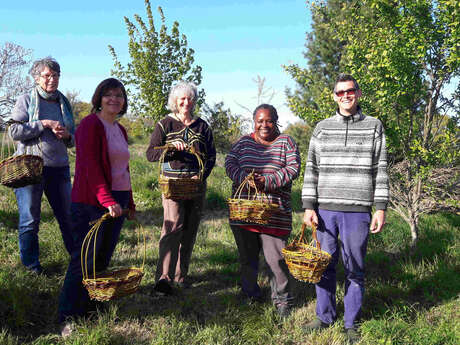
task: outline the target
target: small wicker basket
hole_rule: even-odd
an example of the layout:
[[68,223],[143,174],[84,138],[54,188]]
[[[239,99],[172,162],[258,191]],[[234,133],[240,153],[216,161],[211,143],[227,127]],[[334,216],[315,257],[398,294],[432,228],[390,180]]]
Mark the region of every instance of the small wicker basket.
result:
[[[233,198],[229,198],[227,201],[229,208],[229,220],[242,221],[250,223],[254,223],[263,225],[268,224],[271,216],[278,210],[279,206],[276,204],[269,202],[266,194],[256,189],[254,181],[254,175],[252,171],[243,181],[235,192]],[[241,193],[246,186],[248,193],[248,199],[241,199]]]
[[316,225],[312,224],[312,235],[313,239],[311,244],[306,244],[304,234],[306,226],[304,222],[302,226],[300,238],[294,241],[284,248],[282,250],[282,254],[289,269],[294,278],[304,282],[317,283],[321,280],[321,276],[331,260],[331,254],[321,250],[320,242],[318,241],[316,233]]
[[[18,188],[41,182],[43,166],[43,158],[37,155],[26,154],[11,156],[11,143],[7,136],[8,128],[3,132],[0,156],[0,184],[12,188]],[[18,122],[9,120],[8,124]],[[4,149],[6,145],[7,150]]]
[[[144,275],[144,269],[146,253],[146,249],[145,234],[141,226],[140,231],[143,237],[143,259],[141,267],[127,267],[108,270],[100,273],[95,270],[96,262],[96,240],[100,226],[103,222],[111,217],[109,213],[106,213],[98,220],[94,224],[84,239],[81,250],[81,264],[83,276],[83,284],[87,290],[90,298],[99,301],[106,301],[116,299],[136,292]],[[93,252],[93,275],[90,279],[88,272],[88,252],[90,244],[94,245]],[[141,240],[138,236],[138,243]]]
[[176,178],[165,176],[163,169],[165,156],[168,151],[176,150],[173,145],[167,145],[160,147],[155,147],[155,149],[163,148],[164,150],[159,161],[159,166],[160,172],[158,181],[164,198],[178,200],[190,200],[203,194],[203,181],[204,165],[200,156],[196,151],[193,146],[188,146],[186,151],[195,155],[199,165],[199,173],[198,178]]

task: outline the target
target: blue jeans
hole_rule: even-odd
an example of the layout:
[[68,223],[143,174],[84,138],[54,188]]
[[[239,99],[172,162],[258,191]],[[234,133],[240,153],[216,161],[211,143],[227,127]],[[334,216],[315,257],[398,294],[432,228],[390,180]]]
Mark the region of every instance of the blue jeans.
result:
[[44,192],[53,211],[54,215],[58,222],[64,242],[66,248],[69,253],[72,251],[73,241],[71,234],[70,215],[71,191],[71,184],[69,167],[43,167],[43,177],[40,183],[15,189],[15,191],[19,214],[19,245],[21,261],[28,268],[35,271],[40,271],[42,270],[39,260],[39,243],[38,236],[41,211],[41,203],[43,192]]
[[316,309],[316,313],[319,319],[325,323],[332,324],[336,319],[336,268],[340,250],[345,271],[344,320],[345,328],[352,328],[359,316],[363,302],[365,273],[364,268],[364,262],[366,253],[370,221],[370,214],[365,212],[344,212],[324,210],[320,209],[318,214],[319,216],[319,225],[317,233],[318,240],[321,245],[321,249],[331,254],[332,258],[321,279],[316,285],[317,302]]
[[[72,203],[71,207],[73,224],[72,231],[74,237],[75,243],[59,300],[58,314],[60,323],[71,317],[81,317],[86,315],[96,304],[90,300],[88,293],[82,283],[83,277],[81,265],[81,246],[86,235],[92,226],[89,223],[100,218],[108,210],[94,206],[80,203]],[[96,271],[103,271],[108,267],[113,253],[117,244],[125,216],[104,221],[99,229],[96,241]],[[124,210],[128,206],[130,195],[128,191],[112,191],[112,195]],[[87,266],[88,274],[92,277],[93,267],[93,256],[94,242],[90,244],[87,257]]]

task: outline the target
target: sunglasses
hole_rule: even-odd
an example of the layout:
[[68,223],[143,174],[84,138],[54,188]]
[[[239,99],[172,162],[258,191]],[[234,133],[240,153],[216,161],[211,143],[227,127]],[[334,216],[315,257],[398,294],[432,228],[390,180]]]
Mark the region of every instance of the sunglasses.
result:
[[356,88],[352,88],[350,89],[337,91],[335,92],[336,96],[341,97],[345,96],[345,94],[347,94],[351,96],[355,95],[355,94],[357,90]]

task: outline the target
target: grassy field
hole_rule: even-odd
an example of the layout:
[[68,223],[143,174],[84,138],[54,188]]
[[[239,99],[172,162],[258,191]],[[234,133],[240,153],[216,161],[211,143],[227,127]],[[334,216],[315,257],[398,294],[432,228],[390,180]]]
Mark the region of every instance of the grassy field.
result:
[[[71,337],[64,340],[58,336],[57,313],[57,301],[68,261],[57,224],[47,202],[43,202],[40,235],[41,262],[47,274],[38,276],[24,270],[19,259],[17,240],[17,210],[13,191],[0,186],[0,344],[154,344],[201,345],[286,344],[336,345],[344,343],[343,324],[343,284],[338,289],[338,305],[339,321],[329,329],[308,335],[302,334],[300,325],[315,318],[315,295],[313,285],[293,281],[292,286],[296,296],[294,313],[285,321],[280,320],[271,304],[269,283],[263,269],[259,277],[266,301],[258,305],[243,305],[238,298],[239,282],[237,251],[228,223],[225,199],[229,196],[231,184],[223,168],[223,157],[219,157],[217,166],[208,180],[207,207],[199,231],[190,269],[192,288],[180,291],[174,296],[160,297],[153,294],[154,274],[158,257],[158,244],[162,215],[157,179],[158,169],[144,158],[145,147],[135,143],[131,148],[132,157],[131,168],[139,221],[147,235],[146,275],[138,292],[132,296],[106,303],[106,309],[89,319],[80,321]],[[421,236],[417,250],[411,253],[407,247],[410,238],[407,226],[395,215],[390,213],[384,232],[370,237],[367,261],[367,287],[361,328],[362,336],[361,344],[455,345],[460,343],[460,216],[451,214],[437,214],[424,217],[421,222]],[[136,239],[136,230],[140,229],[135,222],[127,222],[114,258],[114,265],[125,265],[136,261],[135,253],[141,248]],[[300,199],[301,180],[297,180],[293,189],[294,209],[294,235],[299,231],[302,213]],[[343,283],[343,270],[339,267],[338,282]]]

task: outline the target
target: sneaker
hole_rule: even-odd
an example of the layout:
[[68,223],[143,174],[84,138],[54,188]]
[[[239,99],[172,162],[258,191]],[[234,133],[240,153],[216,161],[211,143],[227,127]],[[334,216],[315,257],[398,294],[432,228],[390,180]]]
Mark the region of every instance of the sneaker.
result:
[[314,331],[324,329],[329,327],[332,325],[322,322],[320,319],[316,318],[316,319],[302,326],[302,329],[304,333],[310,333]]
[[289,305],[285,303],[281,303],[283,304],[279,304],[276,306],[277,312],[281,319],[287,319],[290,315],[292,311],[292,307]]
[[62,338],[66,338],[72,334],[75,330],[75,324],[72,322],[66,322],[61,325],[60,332]]
[[359,333],[357,327],[354,327],[350,328],[346,328],[345,331],[346,336],[348,343],[349,344],[353,344],[357,343],[360,339],[361,338]]
[[167,280],[165,279],[161,279],[155,284],[154,289],[157,293],[164,295],[171,295],[173,294],[173,290],[171,286]]

